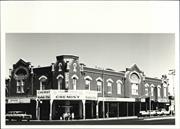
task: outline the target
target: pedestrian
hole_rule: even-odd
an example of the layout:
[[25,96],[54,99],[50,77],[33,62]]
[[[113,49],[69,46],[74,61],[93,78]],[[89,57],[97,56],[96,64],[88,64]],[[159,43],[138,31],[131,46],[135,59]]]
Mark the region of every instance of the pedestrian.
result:
[[71,116],[72,119],[74,119],[74,113],[72,113]]

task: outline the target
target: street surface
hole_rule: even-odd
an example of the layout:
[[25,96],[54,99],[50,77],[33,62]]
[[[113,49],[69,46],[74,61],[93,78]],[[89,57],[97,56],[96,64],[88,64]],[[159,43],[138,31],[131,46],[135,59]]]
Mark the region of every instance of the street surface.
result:
[[150,118],[141,119],[143,118],[127,119],[121,119],[115,120],[117,119],[95,120],[71,120],[67,121],[61,120],[55,120],[51,121],[47,120],[47,121],[45,120],[41,121],[33,120],[29,122],[25,121],[20,122],[14,121],[9,122],[8,120],[6,123],[8,125],[175,125],[175,119],[170,117],[165,117],[167,118],[154,118],[148,119]]

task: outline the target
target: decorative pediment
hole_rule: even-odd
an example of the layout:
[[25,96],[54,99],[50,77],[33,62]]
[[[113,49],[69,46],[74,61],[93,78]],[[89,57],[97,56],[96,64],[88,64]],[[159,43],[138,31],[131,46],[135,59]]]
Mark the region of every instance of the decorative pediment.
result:
[[139,73],[143,73],[136,64],[133,64],[131,67],[126,69],[126,71],[137,71]]
[[25,62],[24,60],[20,59],[19,60],[15,65],[14,63],[13,67],[14,69],[20,66],[28,67],[30,64],[30,62]]

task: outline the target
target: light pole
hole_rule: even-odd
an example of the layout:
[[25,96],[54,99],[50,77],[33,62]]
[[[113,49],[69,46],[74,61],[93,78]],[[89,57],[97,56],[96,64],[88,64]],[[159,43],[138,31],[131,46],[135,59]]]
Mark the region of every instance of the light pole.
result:
[[175,73],[175,69],[171,69],[170,71],[169,69],[169,75],[173,76],[172,77],[172,82],[173,94],[172,92],[173,96],[175,96],[174,89],[174,79]]
[[151,118],[151,89],[149,93],[148,91],[148,93],[141,96],[138,98],[141,98],[148,95],[149,97],[149,115]]
[[[171,71],[170,69],[168,74],[172,76],[172,96],[174,97],[175,96],[174,85],[174,79],[175,73],[175,69],[171,69]],[[171,116],[173,112],[172,111],[173,109],[172,108],[173,104],[172,106],[172,100],[170,100],[171,102]],[[174,108],[175,111],[175,104],[173,108]]]

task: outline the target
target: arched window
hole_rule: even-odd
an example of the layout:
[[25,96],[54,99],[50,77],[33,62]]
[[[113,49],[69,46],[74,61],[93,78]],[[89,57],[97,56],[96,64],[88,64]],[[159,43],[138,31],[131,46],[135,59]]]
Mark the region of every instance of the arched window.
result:
[[66,69],[69,70],[70,68],[70,62],[68,61],[66,61]]
[[149,89],[149,84],[147,82],[145,85],[145,96],[149,96],[149,92],[148,87]]
[[131,85],[132,89],[132,95],[138,95],[138,84],[134,83]]
[[87,76],[83,79],[85,79],[85,89],[90,90],[90,83],[92,79],[90,76]]
[[167,90],[165,86],[164,89],[164,97],[166,97],[167,96],[166,91],[167,93],[166,89]]
[[164,97],[167,97],[167,83],[163,83],[163,89],[164,91],[163,90]]
[[103,81],[101,77],[99,77],[96,79],[97,83],[97,90],[100,94],[102,91],[102,85]]
[[159,84],[157,87],[157,91],[158,97],[161,97],[161,91],[160,93],[161,87]]
[[111,79],[108,79],[107,82],[107,92],[108,94],[112,94],[112,83],[115,82]]
[[77,70],[77,64],[75,63],[73,63],[73,72],[76,72]]
[[47,79],[47,77],[43,75],[39,78],[40,82],[40,90],[45,90],[45,83]]
[[59,67],[58,71],[62,71],[62,63],[59,63],[58,66]]
[[154,86],[155,85],[151,84],[151,96],[154,96]]
[[120,80],[118,80],[116,81],[117,85],[117,94],[121,94],[122,90],[121,92],[122,86],[122,81]]
[[24,80],[17,80],[17,87],[16,92],[19,93],[24,93]]
[[75,91],[77,87],[77,83],[78,77],[77,75],[74,75],[70,78],[72,78],[73,88]]
[[62,85],[63,79],[64,78],[60,73],[56,78],[58,81],[58,90],[62,89]]

